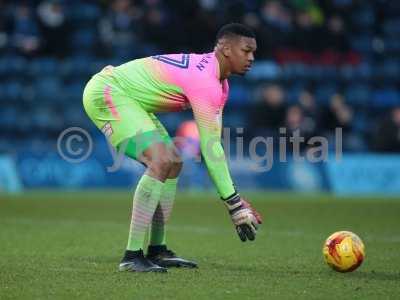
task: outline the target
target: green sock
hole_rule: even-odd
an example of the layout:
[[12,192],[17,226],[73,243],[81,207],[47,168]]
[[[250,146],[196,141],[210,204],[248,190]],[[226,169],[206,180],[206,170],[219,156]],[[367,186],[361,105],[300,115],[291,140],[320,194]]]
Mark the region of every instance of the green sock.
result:
[[160,201],[157,207],[152,220],[150,239],[150,245],[162,245],[166,244],[166,224],[171,214],[172,209],[176,194],[177,187],[177,183],[178,179],[176,178],[174,179],[167,179],[164,184]]
[[133,200],[132,216],[127,249],[128,250],[137,251],[135,250],[143,249],[146,233],[154,214],[155,210],[160,199],[164,184],[164,183],[147,175],[143,175],[137,185]]

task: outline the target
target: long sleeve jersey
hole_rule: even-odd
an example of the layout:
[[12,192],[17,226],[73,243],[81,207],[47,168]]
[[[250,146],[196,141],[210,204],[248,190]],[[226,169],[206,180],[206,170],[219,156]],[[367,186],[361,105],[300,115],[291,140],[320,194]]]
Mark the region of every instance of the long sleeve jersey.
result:
[[114,68],[113,75],[123,89],[147,111],[153,113],[179,111],[192,107],[195,121],[199,131],[201,152],[209,173],[221,197],[225,198],[232,195],[235,191],[221,143],[222,117],[223,109],[228,97],[229,87],[227,80],[219,81],[218,68],[218,62],[214,52],[202,54],[181,54],[159,55],[144,58],[131,61]]

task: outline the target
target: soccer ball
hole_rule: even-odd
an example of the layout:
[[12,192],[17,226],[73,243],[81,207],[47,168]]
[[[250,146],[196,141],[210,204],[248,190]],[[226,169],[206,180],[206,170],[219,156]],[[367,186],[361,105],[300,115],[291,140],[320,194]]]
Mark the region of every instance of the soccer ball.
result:
[[353,271],[359,267],[362,263],[364,259],[365,255],[365,248],[363,243],[361,239],[355,234],[349,231],[338,231],[329,236],[325,242],[323,248],[323,253],[326,263],[335,270],[339,272],[349,272]]

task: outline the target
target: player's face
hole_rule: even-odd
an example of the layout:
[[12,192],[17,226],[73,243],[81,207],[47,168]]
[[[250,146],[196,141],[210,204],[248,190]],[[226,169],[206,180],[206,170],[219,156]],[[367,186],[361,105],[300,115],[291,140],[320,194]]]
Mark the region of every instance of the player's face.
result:
[[232,45],[230,58],[232,73],[240,75],[243,75],[250,70],[252,65],[254,61],[254,53],[257,48],[256,40],[254,38],[244,37],[238,37]]

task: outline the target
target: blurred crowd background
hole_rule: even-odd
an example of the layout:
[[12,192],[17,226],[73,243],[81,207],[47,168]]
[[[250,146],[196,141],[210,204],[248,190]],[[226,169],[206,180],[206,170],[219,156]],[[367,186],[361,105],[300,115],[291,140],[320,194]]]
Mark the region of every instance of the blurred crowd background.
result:
[[[358,152],[373,151],[400,152],[400,1],[314,0],[288,0],[284,1],[264,0],[128,0],[98,1],[68,0],[12,1],[0,0],[0,153],[47,143],[53,144],[60,132],[69,126],[80,126],[97,133],[83,111],[81,97],[84,85],[92,75],[106,65],[117,64],[139,57],[162,53],[201,52],[212,51],[216,32],[220,26],[228,22],[241,22],[253,28],[257,34],[258,48],[255,66],[247,76],[232,78],[230,98],[224,116],[224,125],[230,127],[243,127],[245,136],[279,136],[278,127],[287,127],[287,135],[298,128],[306,138],[316,135],[332,137],[336,127],[343,127],[343,146],[345,151]],[[192,117],[190,112],[160,116],[173,136],[182,122]]]

